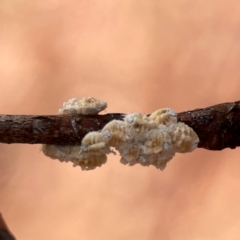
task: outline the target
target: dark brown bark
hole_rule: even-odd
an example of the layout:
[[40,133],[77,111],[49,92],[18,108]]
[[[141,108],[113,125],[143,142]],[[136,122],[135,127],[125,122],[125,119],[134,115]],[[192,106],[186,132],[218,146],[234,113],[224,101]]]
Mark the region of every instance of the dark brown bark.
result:
[[178,114],[178,120],[192,127],[197,134],[200,140],[198,147],[207,149],[212,150],[221,150],[225,148],[231,148],[233,149],[240,145],[240,101],[230,103],[224,103],[201,109],[197,109],[192,111],[183,112]]
[[[55,115],[51,116],[15,115],[0,115],[0,142],[5,143],[20,143],[37,144],[42,143],[63,145],[80,144],[82,139],[88,132],[101,130],[105,125],[105,124],[114,119],[123,120],[125,114],[115,113],[110,114],[85,116],[83,115]],[[240,145],[240,101],[232,103],[224,103],[205,108],[184,112],[178,113],[178,120],[185,123],[194,129],[200,139],[199,148],[203,148],[211,150],[221,150],[225,148],[235,148]]]

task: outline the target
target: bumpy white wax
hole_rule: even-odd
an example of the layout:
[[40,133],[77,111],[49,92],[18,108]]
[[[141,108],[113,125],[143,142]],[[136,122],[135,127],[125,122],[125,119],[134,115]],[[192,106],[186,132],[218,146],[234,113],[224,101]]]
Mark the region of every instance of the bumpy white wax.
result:
[[[107,162],[107,154],[113,152],[106,144],[107,137],[101,133],[97,132],[89,132],[84,138],[81,145],[77,145],[73,146],[69,145],[63,146],[46,144],[42,144],[42,148],[41,149],[45,155],[53,159],[58,159],[62,162],[73,162],[73,166],[80,166],[84,170],[91,170],[101,166]],[[96,114],[103,110],[107,107],[107,103],[101,100],[96,99],[91,97],[86,97],[79,100],[77,98],[73,98],[64,103],[62,109],[58,109],[60,114],[81,114],[85,115]]]
[[[185,153],[193,151],[197,146],[199,142],[199,138],[192,128],[181,122],[177,122],[177,115],[171,108],[163,108],[154,112],[149,116],[139,113],[133,113],[126,115],[124,121],[114,120],[105,125],[101,132],[90,132],[84,137],[80,146],[74,146],[42,145],[42,150],[44,154],[54,159],[59,159],[60,161],[73,162],[75,166],[79,166],[84,170],[90,170],[99,167],[107,161],[107,154],[114,153],[109,147],[114,147],[118,150],[121,156],[120,162],[132,166],[139,163],[143,166],[148,166],[152,165],[159,169],[163,170],[168,162],[174,157],[175,153]],[[106,108],[107,104],[103,101],[88,97],[81,100],[74,98],[63,104],[63,108],[58,111],[62,114],[71,114],[75,113],[84,114],[97,114]]]

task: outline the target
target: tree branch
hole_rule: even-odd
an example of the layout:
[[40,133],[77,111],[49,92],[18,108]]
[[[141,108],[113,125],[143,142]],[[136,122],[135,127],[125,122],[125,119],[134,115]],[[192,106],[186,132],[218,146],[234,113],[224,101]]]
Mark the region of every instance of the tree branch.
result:
[[[39,144],[41,143],[63,145],[71,145],[80,144],[84,136],[91,131],[99,131],[109,122],[115,119],[118,120],[123,120],[126,114],[116,113],[101,115],[27,115],[0,115],[0,142],[5,143],[18,143]],[[240,101],[230,103],[226,103],[215,105],[210,107],[183,112],[177,114],[178,120],[192,127],[197,134],[200,140],[198,147],[210,150],[221,150],[225,148],[235,148],[240,145]]]

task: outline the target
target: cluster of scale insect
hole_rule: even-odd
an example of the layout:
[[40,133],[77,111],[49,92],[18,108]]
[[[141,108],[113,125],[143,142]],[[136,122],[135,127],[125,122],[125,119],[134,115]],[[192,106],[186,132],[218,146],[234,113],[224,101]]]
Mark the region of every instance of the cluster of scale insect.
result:
[[164,108],[156,111],[149,116],[139,113],[133,113],[126,115],[124,122],[120,121],[113,121],[109,123],[104,127],[103,131],[108,131],[110,136],[109,139],[108,144],[115,147],[119,152],[121,156],[120,163],[131,165],[140,164],[144,166],[152,165],[162,170],[166,167],[166,165],[174,156],[176,152],[184,153],[193,151],[197,146],[199,140],[195,132],[189,127],[183,123],[177,123],[177,115],[171,108]]
[[[188,126],[183,123],[177,121],[177,115],[171,108],[163,108],[154,112],[149,116],[139,113],[132,113],[125,116],[124,121],[114,120],[105,125],[101,132],[90,132],[84,137],[80,146],[63,146],[43,144],[42,149],[43,153],[51,158],[66,162],[72,161],[74,166],[79,166],[84,170],[90,170],[101,166],[107,162],[107,154],[116,152],[111,150],[111,146],[120,152],[121,157],[120,162],[127,165],[132,166],[139,163],[143,166],[148,166],[152,165],[159,169],[163,170],[168,162],[173,158],[176,152],[182,153],[191,152],[197,147],[199,140],[197,134]],[[82,114],[86,115],[93,114],[97,114],[108,106],[104,101],[95,99],[91,97],[87,97],[80,100],[73,98],[63,104],[63,108],[58,111],[62,114]]]
[[[73,166],[80,166],[84,170],[91,170],[101,166],[106,163],[107,159],[107,154],[113,152],[106,144],[107,137],[101,133],[97,132],[89,132],[84,138],[81,145],[65,145],[63,146],[59,145],[55,145],[43,144],[41,149],[45,155],[53,159],[57,159],[63,162],[73,162]],[[60,114],[81,114],[86,115],[97,114],[103,110],[107,107],[107,103],[101,100],[96,99],[91,97],[86,97],[82,99],[73,98],[64,103],[63,104],[63,108],[58,110]]]
[[[121,129],[118,125],[119,122],[111,123],[107,124],[104,129],[108,129],[113,137],[111,140],[120,144],[114,144],[115,148],[120,152],[121,158],[120,162],[132,166],[136,164],[140,164],[144,166],[154,165],[158,168],[163,169],[162,165],[164,161],[165,150],[167,150],[163,147],[171,144],[171,138],[167,131],[162,131],[158,128],[158,124],[154,121],[143,114],[139,113],[133,113],[126,116],[123,123],[121,121]],[[123,135],[122,129],[124,129],[124,133]],[[166,151],[169,152],[169,149]]]
[[81,99],[73,98],[63,103],[63,108],[58,110],[59,114],[74,114],[93,115],[97,114],[101,111],[102,111],[107,108],[107,103],[101,100],[96,99],[92,97],[86,97]]

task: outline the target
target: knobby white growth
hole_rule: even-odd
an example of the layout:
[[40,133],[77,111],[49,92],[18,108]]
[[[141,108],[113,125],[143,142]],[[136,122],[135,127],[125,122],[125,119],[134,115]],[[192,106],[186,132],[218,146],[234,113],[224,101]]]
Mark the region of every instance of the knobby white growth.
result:
[[[176,152],[181,153],[185,153],[193,151],[197,146],[199,142],[199,138],[192,128],[181,122],[177,122],[177,115],[171,108],[163,108],[154,112],[149,116],[139,113],[133,113],[126,115],[124,121],[114,120],[105,125],[101,132],[90,132],[84,137],[80,146],[63,146],[43,144],[42,149],[43,153],[51,158],[66,162],[71,161],[75,167],[79,165],[83,170],[90,170],[99,167],[107,161],[107,154],[115,152],[109,148],[113,147],[120,152],[121,157],[120,162],[131,166],[138,163],[144,166],[152,165],[159,169],[163,170],[168,162],[172,159]],[[97,114],[108,106],[104,101],[95,99],[90,96],[81,100],[74,98],[63,104],[63,108],[58,111],[62,114],[71,114],[75,113],[82,114]]]
[[[73,162],[73,166],[80,166],[84,170],[90,170],[99,167],[107,161],[107,154],[112,152],[106,143],[107,138],[104,134],[97,132],[89,132],[84,138],[81,145],[68,145],[64,146],[48,144],[43,144],[41,149],[45,155],[53,159],[58,159],[62,162]],[[91,97],[86,97],[80,100],[73,98],[64,103],[63,104],[63,108],[58,110],[60,114],[81,114],[85,115],[96,114],[103,110],[107,107],[107,103],[101,100],[96,99]]]
[[63,109],[59,109],[59,114],[79,114],[88,115],[93,114],[91,115],[97,114],[101,111],[102,111],[107,108],[107,103],[101,100],[98,100],[94,98],[90,97],[86,97],[80,100],[76,98],[73,98],[63,103]]

